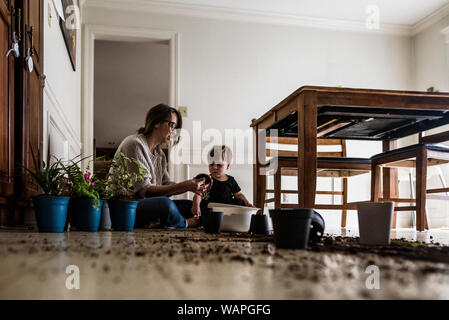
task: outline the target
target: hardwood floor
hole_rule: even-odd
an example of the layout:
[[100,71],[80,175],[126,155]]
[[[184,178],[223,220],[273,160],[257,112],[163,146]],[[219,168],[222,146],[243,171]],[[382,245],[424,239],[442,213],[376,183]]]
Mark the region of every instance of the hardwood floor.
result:
[[[42,234],[30,231],[2,230],[0,234],[0,299],[226,299],[449,299],[449,276],[447,264],[405,260],[397,257],[384,257],[374,254],[345,254],[307,250],[279,250],[264,238],[250,238],[244,235],[237,236],[229,234],[207,235],[201,230],[137,230],[131,233],[111,232],[88,233],[82,232],[72,232],[60,234]],[[393,237],[445,244],[449,245],[449,230],[435,230],[420,233],[410,230],[393,231]],[[380,267],[380,290],[370,290],[366,288],[366,267],[373,264]],[[71,265],[78,266],[80,273],[80,290],[70,290],[66,288],[66,268]],[[337,235],[355,236],[357,231],[335,229],[327,231]]]

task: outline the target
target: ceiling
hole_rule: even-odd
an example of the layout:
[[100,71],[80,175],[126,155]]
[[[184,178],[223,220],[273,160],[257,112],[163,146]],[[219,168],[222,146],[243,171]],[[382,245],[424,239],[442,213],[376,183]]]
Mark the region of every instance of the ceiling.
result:
[[364,22],[368,15],[366,8],[371,5],[375,5],[379,7],[380,23],[408,25],[413,25],[442,7],[449,3],[449,0],[160,0],[156,1],[152,0],[145,0],[144,2],[192,5],[197,5],[209,7],[214,7],[255,11],[271,14],[275,13],[313,18],[342,20],[358,22]]

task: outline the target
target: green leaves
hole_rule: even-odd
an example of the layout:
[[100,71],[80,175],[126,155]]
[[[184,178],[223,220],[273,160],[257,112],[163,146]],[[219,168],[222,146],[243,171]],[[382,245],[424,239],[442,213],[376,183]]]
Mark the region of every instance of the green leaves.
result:
[[36,157],[33,148],[30,148],[32,157],[33,165],[34,169],[30,169],[23,166],[20,167],[25,171],[32,177],[42,190],[45,195],[52,195],[57,196],[64,195],[61,187],[63,182],[64,170],[64,166],[59,158],[53,157],[55,161],[50,165],[46,164],[41,158],[40,152],[39,150]]
[[141,165],[139,161],[127,157],[121,152],[113,159],[111,166],[110,174],[108,176],[108,189],[112,194],[112,198],[119,199],[133,199],[135,190],[134,189],[135,184],[140,181],[144,181],[145,174],[149,171]]
[[134,185],[140,181],[144,181],[147,169],[142,166],[139,161],[126,157],[122,152],[112,161],[111,168],[112,169],[107,178],[102,180],[91,174],[89,171],[83,172],[79,166],[80,162],[87,158],[81,158],[78,156],[64,163],[59,159],[53,156],[54,162],[51,164],[45,163],[41,158],[40,151],[36,155],[31,147],[33,166],[34,168],[30,169],[22,166],[21,169],[27,172],[36,182],[40,187],[45,195],[68,196],[79,198],[89,198],[94,200],[95,208],[98,208],[101,199],[108,199],[112,198],[121,199],[130,199],[134,198]]
[[70,191],[70,196],[77,198],[88,198],[93,200],[94,204],[93,208],[98,209],[100,202],[100,196],[98,192],[95,187],[95,182],[93,182],[93,178],[90,172],[88,171],[84,173],[82,171],[78,165],[78,162],[70,161],[71,165],[65,167],[66,172],[67,176],[67,184]]

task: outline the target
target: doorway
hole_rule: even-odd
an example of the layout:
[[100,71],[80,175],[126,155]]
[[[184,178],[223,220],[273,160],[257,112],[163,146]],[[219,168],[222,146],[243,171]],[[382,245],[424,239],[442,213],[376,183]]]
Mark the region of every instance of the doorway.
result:
[[135,133],[138,128],[144,126],[145,116],[149,108],[160,103],[169,104],[169,81],[170,71],[169,46],[167,42],[130,42],[95,40],[94,99],[94,127],[95,153],[97,157],[103,156],[106,161],[111,160],[118,146],[125,137]]
[[[93,155],[95,150],[95,125],[95,114],[94,109],[96,96],[94,88],[95,86],[96,50],[103,46],[113,45],[114,42],[119,46],[124,46],[135,47],[147,45],[166,45],[168,48],[169,64],[168,73],[168,104],[176,108],[179,106],[179,87],[180,65],[179,61],[180,51],[180,37],[177,32],[125,27],[90,25],[84,25],[83,68],[83,97],[81,129],[82,133],[82,152],[83,158]],[[143,100],[144,112],[138,110],[134,112],[137,118],[141,117],[142,120],[132,124],[130,130],[130,134],[139,127],[143,125],[145,114],[150,105]],[[183,170],[169,162],[169,168],[170,174],[173,180],[177,181],[180,177]],[[89,164],[89,160],[85,160],[81,165],[85,170]],[[105,141],[117,144],[120,137],[116,136],[112,141]],[[116,71],[117,65],[106,67],[111,71]],[[113,134],[113,127],[110,126],[110,130]],[[112,149],[119,145],[111,145]]]

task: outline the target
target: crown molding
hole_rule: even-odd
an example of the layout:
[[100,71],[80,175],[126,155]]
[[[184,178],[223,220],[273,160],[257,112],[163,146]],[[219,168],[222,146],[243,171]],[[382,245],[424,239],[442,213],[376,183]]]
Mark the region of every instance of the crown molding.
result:
[[380,29],[376,30],[368,29],[363,22],[321,18],[317,18],[295,15],[276,13],[269,13],[257,10],[237,9],[199,5],[170,3],[150,0],[87,0],[83,9],[94,8],[98,8],[138,12],[143,12],[204,18],[258,23],[280,25],[286,25],[343,31],[376,34],[407,36],[412,36],[413,26],[396,24],[381,24]]
[[414,36],[429,27],[436,23],[442,19],[446,16],[449,15],[449,3],[448,3],[421,20],[412,27],[411,35]]

